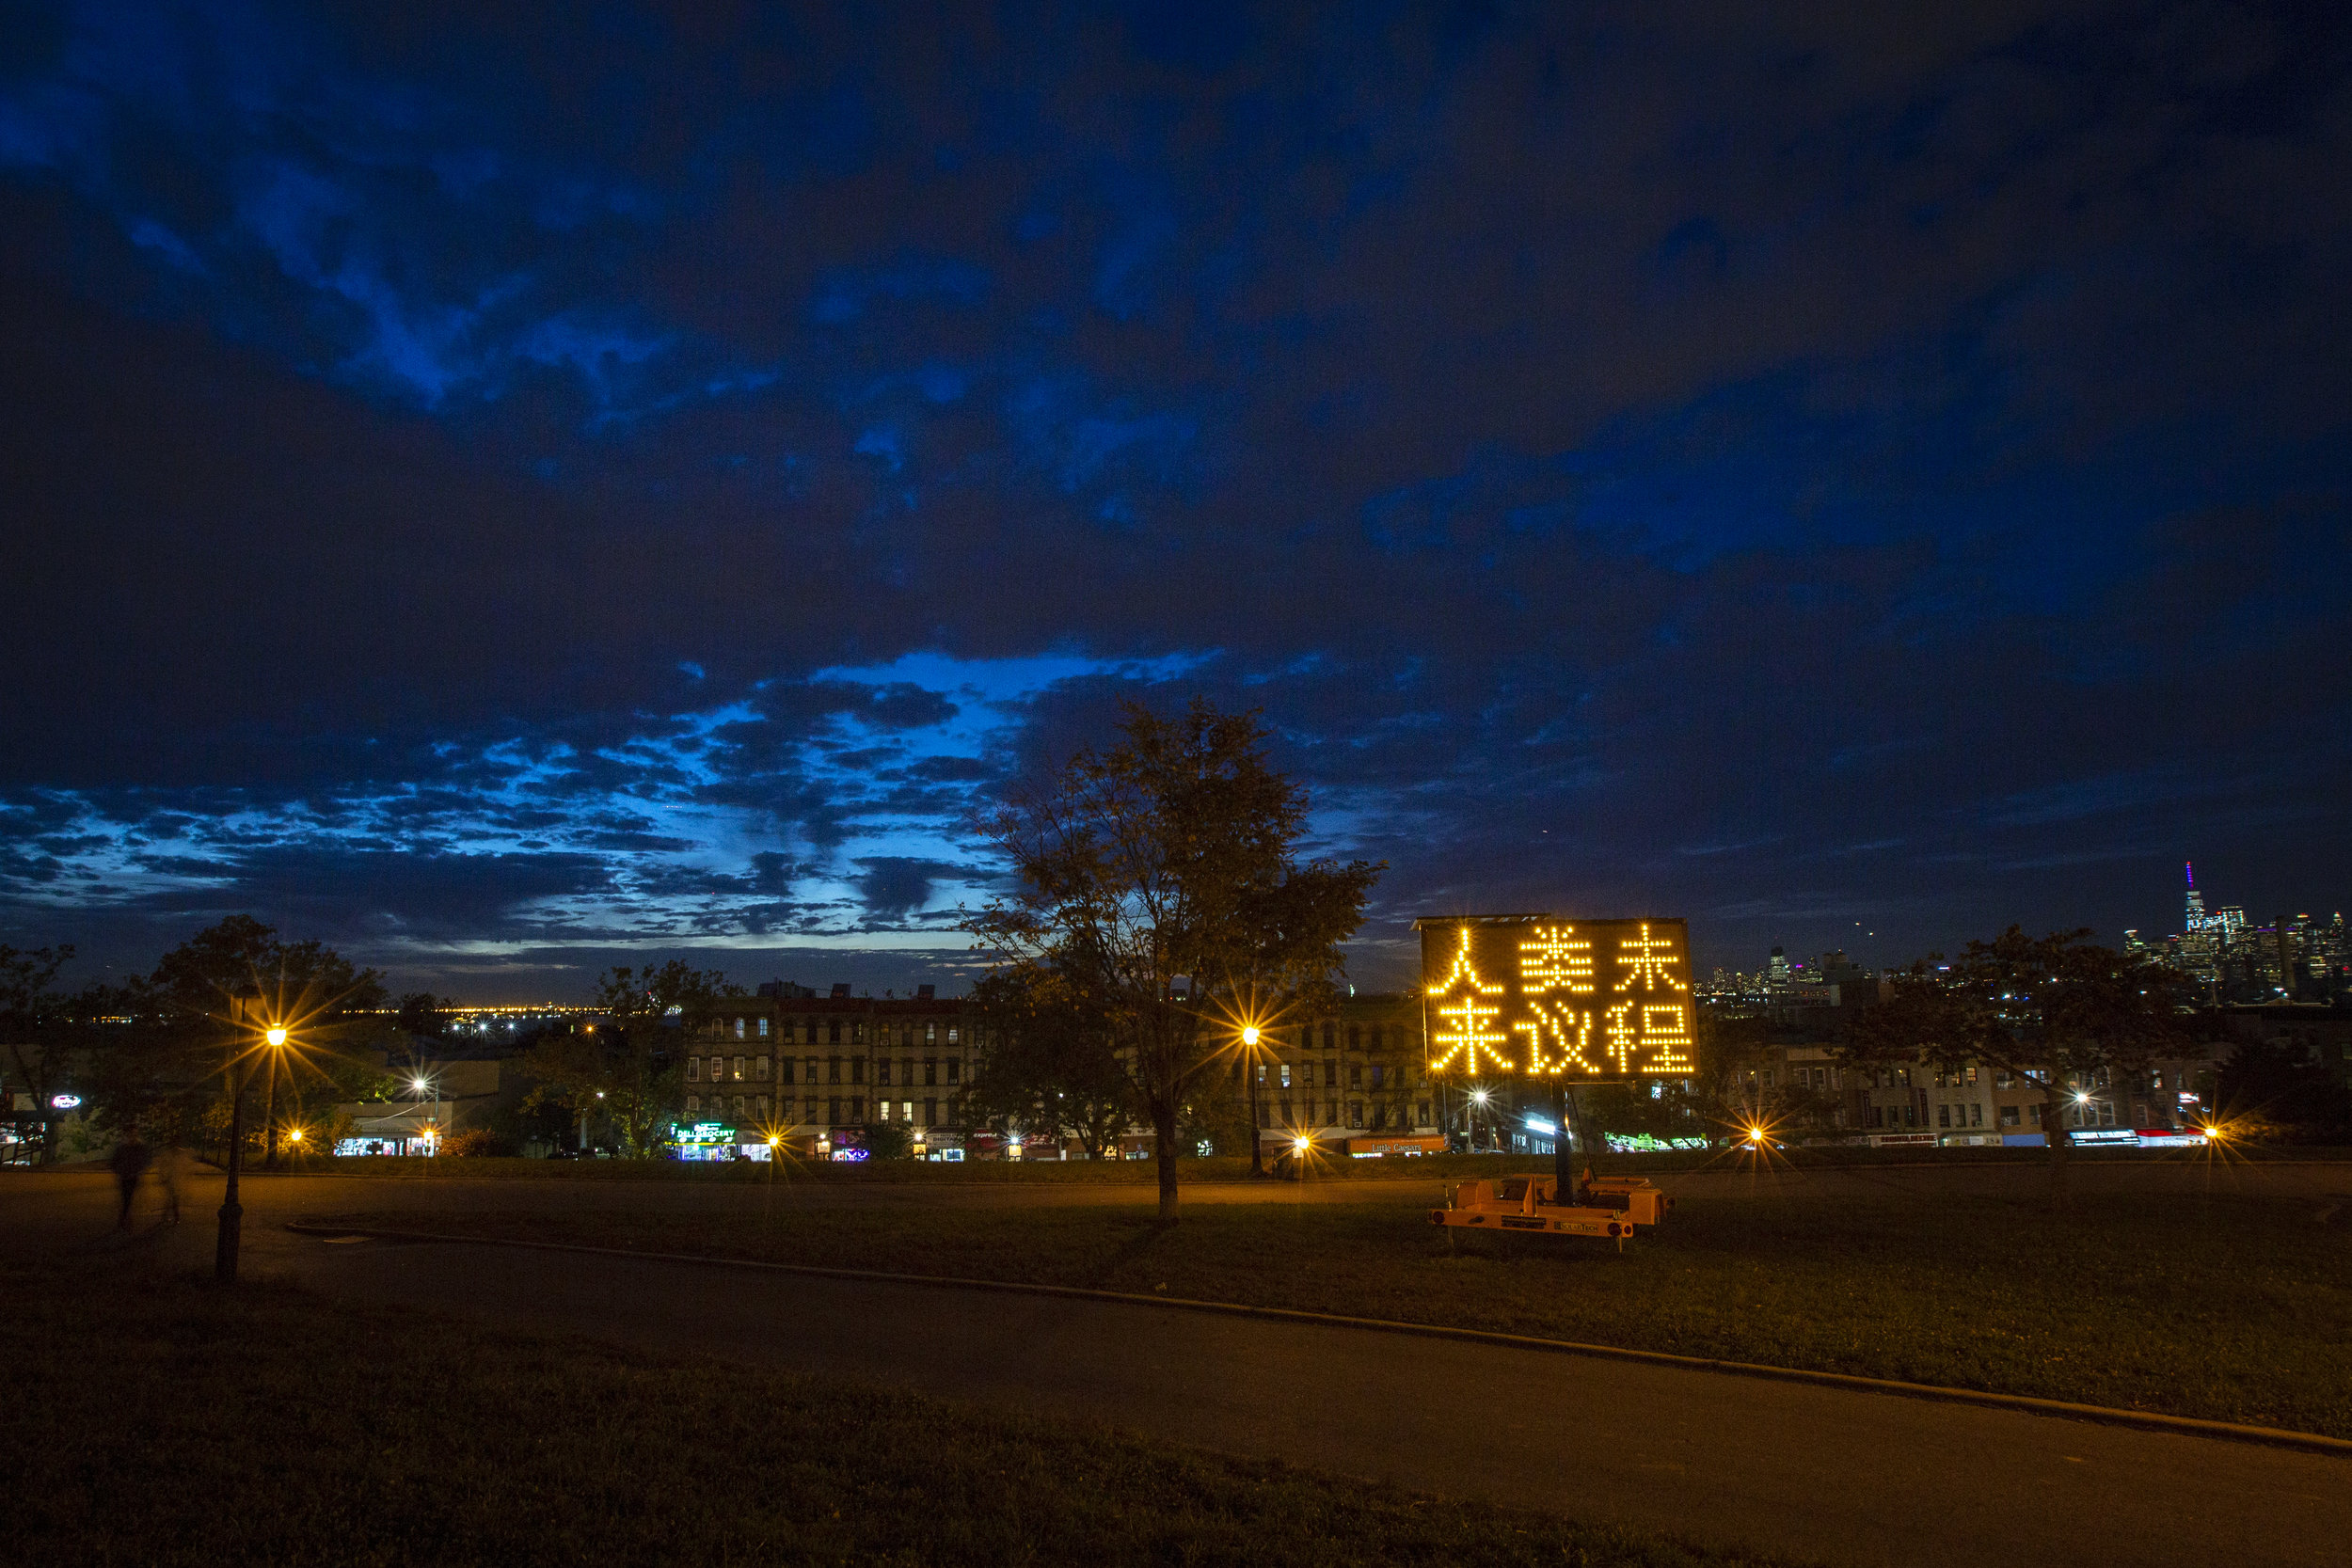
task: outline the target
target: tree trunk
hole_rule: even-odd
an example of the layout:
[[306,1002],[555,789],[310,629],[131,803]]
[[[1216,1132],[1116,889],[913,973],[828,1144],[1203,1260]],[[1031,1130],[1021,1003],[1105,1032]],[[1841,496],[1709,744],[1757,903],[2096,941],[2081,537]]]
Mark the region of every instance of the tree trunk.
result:
[[1155,1137],[1155,1160],[1159,1188],[1158,1222],[1165,1227],[1178,1223],[1177,1137],[1176,1106],[1172,1096],[1163,1099],[1154,1095],[1150,1107]]
[[2045,1088],[2044,1119],[2045,1141],[2049,1149],[2050,1204],[2053,1212],[2064,1212],[2069,1206],[2068,1163],[2071,1150],[2071,1139],[2063,1121],[2062,1101],[2054,1085]]

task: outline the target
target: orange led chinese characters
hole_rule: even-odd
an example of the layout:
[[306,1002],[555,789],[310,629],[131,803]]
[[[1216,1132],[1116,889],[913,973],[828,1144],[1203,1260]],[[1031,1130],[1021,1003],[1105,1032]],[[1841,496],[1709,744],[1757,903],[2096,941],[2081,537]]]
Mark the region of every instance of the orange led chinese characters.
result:
[[[1443,979],[1429,987],[1426,993],[1440,1004],[1432,1010],[1453,1027],[1434,1029],[1430,1036],[1433,1051],[1430,1071],[1447,1071],[1458,1061],[1465,1071],[1477,1073],[1482,1055],[1491,1057],[1498,1068],[1509,1071],[1510,1064],[1502,1048],[1508,1045],[1508,1036],[1491,1026],[1503,1011],[1499,1002],[1486,1000],[1502,996],[1506,987],[1482,979],[1472,962],[1472,932],[1467,925],[1462,928],[1453,966]],[[1458,1001],[1450,1000],[1457,988],[1462,991]]]
[[1565,921],[1548,914],[1421,921],[1426,994],[1431,1003],[1431,1072],[1477,1074],[1488,1067],[1542,1078],[1613,1079],[1688,1075],[1695,1069],[1687,931],[1681,920]]

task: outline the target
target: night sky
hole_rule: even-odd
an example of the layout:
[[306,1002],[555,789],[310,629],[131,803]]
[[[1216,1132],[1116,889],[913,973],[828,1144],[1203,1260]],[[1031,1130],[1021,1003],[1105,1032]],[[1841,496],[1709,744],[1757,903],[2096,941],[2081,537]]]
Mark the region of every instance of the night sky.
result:
[[1893,963],[2005,926],[2178,928],[2180,863],[2257,917],[2351,903],[2352,26],[2342,5],[1823,8],[1597,6],[979,8],[916,25],[870,11],[401,5],[389,23],[294,7],[102,3],[0,22],[0,942],[81,943],[79,977],[136,969],[204,922],[243,911],[461,998],[579,1000],[599,966],[686,953],[741,980],[958,985],[971,965],[956,911],[995,885],[963,815],[991,784],[1104,736],[1120,697],[1263,705],[1279,761],[1312,785],[1321,851],[1391,863],[1350,966],[1359,985],[1405,978],[1416,912],[1685,913],[1701,963],[1755,968],[1772,943]]

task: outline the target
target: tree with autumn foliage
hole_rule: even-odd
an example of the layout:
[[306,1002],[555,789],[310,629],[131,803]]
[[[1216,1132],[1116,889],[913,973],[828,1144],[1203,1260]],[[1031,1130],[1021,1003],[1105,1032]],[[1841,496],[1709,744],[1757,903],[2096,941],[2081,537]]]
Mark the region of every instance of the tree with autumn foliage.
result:
[[1009,793],[978,824],[1016,874],[1017,891],[967,920],[966,928],[1011,963],[1033,965],[1065,979],[1079,1007],[1106,1025],[1106,1040],[1154,1134],[1162,1223],[1178,1219],[1179,1120],[1207,1070],[1239,1047],[1242,1022],[1327,986],[1343,968],[1339,945],[1356,931],[1380,865],[1301,859],[1308,794],[1272,768],[1264,752],[1267,732],[1254,713],[1225,713],[1197,697],[1181,715],[1165,719],[1131,702],[1109,749],[1083,751],[1040,784]]

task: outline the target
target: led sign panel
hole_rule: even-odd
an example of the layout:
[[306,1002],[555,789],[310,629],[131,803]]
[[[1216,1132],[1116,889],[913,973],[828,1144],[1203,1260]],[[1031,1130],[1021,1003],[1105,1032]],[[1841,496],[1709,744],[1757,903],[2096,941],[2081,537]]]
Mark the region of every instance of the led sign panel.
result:
[[1583,1081],[1688,1075],[1694,1071],[1693,1012],[1686,922],[1681,919],[1575,920],[1549,915],[1522,915],[1420,920],[1431,1072],[1474,1075],[1496,1072]]

